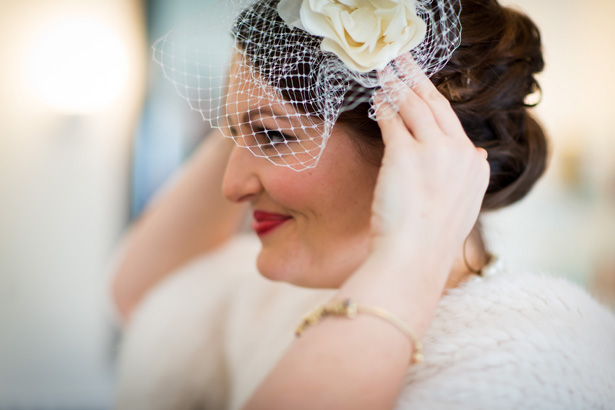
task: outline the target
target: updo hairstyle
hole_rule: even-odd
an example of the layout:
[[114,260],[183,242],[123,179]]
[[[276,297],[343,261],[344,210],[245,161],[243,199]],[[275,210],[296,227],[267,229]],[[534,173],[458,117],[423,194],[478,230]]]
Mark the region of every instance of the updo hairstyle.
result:
[[[545,134],[540,126],[528,111],[533,105],[526,102],[527,96],[541,92],[534,75],[544,69],[540,34],[536,26],[526,15],[501,5],[495,0],[461,0],[461,44],[445,67],[430,79],[449,101],[469,137],[477,147],[482,147],[488,151],[491,170],[489,187],[482,206],[482,210],[495,210],[516,202],[528,193],[546,169],[548,146]],[[282,23],[278,15],[257,17],[253,12],[238,16],[234,29],[238,44],[244,51],[253,66],[266,77],[275,67],[262,65],[267,61],[276,59],[258,57],[272,53],[290,54],[273,43],[273,39],[282,35],[294,36],[293,32]],[[351,110],[341,113],[337,123],[346,126],[352,136],[356,138],[359,151],[370,162],[379,163],[383,152],[382,136],[377,123],[369,118],[370,103],[364,103]],[[293,95],[294,89],[310,90],[309,84],[316,77],[311,75],[317,68],[303,60],[296,60],[287,76],[279,76],[277,85],[287,100],[307,100]],[[320,49],[320,39],[316,37],[303,43],[307,52]],[[260,0],[255,4],[268,4],[263,10],[274,10],[279,0]],[[298,110],[318,115],[318,107],[303,105]],[[274,31],[271,44],[263,43],[262,32]],[[300,82],[300,84],[280,84],[280,78],[289,82]],[[258,33],[260,41],[246,41]]]

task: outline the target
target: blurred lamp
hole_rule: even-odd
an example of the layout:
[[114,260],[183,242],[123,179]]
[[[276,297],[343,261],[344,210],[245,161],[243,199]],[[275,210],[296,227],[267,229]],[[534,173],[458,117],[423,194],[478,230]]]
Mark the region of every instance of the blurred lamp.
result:
[[129,71],[128,54],[125,45],[109,25],[93,17],[79,16],[56,21],[37,34],[28,53],[26,72],[28,84],[33,94],[43,103],[58,111],[69,114],[84,114],[96,112],[110,105],[118,99],[126,84]]

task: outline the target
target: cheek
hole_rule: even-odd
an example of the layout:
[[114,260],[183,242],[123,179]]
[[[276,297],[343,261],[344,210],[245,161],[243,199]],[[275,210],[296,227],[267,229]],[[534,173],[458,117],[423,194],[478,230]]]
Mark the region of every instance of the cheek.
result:
[[[323,191],[321,198],[327,198],[323,201],[322,209],[327,211],[327,218],[331,224],[348,233],[353,233],[359,230],[364,230],[369,224],[374,189],[378,173],[378,168],[367,163],[354,152],[354,147],[353,151],[345,155],[345,159],[340,165],[337,158],[332,159],[324,158],[325,162],[322,170],[328,170],[322,179],[326,180],[327,186]],[[332,165],[326,161],[332,162],[336,161]]]
[[[277,169],[268,179],[267,191],[272,200],[286,208],[296,216],[305,240],[327,242],[331,240],[339,240],[341,236],[353,235],[365,231],[369,224],[374,189],[378,173],[378,167],[368,164],[354,152],[345,152],[334,145],[329,152],[336,155],[324,155],[316,168],[297,173],[291,170]],[[321,236],[313,239],[312,235]],[[345,158],[344,162],[338,159]]]
[[292,213],[294,217],[297,215],[310,219],[325,213],[334,197],[332,188],[336,185],[333,180],[319,169],[309,170],[299,172],[277,167],[266,179],[267,183],[265,189],[268,195],[276,203],[282,206]]
[[287,281],[300,286],[315,287],[337,287],[363,262],[369,250],[369,226],[373,193],[378,173],[378,167],[367,163],[354,150],[354,146],[331,143],[316,168],[298,172],[278,167],[271,167],[271,173],[263,179],[266,183],[265,190],[272,201],[284,208],[296,219],[294,227],[286,232],[282,240],[270,246],[264,246],[259,256],[257,264],[260,272],[269,279]]

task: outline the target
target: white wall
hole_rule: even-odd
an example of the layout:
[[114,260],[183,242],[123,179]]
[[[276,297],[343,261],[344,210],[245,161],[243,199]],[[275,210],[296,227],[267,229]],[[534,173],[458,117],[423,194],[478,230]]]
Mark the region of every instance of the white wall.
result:
[[[63,408],[105,408],[110,398],[110,369],[107,354],[109,332],[104,319],[102,271],[109,255],[127,220],[129,193],[129,155],[134,123],[144,86],[142,72],[147,50],[141,35],[142,26],[139,2],[123,0],[40,1],[22,0],[0,4],[0,53],[2,60],[0,67],[0,227],[0,408]],[[29,77],[31,68],[42,78],[54,70],[53,58],[44,62],[41,72],[31,66],[31,55],[37,43],[51,36],[55,22],[62,21],[60,28],[77,18],[87,18],[94,24],[103,24],[115,38],[128,57],[129,66],[119,94],[108,100],[107,104],[84,114],[73,114],[42,100],[31,87],[38,79]],[[82,32],[85,48],[78,51],[78,59],[98,59],[105,51],[103,38],[90,38],[87,30]],[[64,55],[62,72],[70,72],[77,62]],[[61,44],[45,44],[59,56],[64,52]],[[104,80],[104,75],[89,79],[93,84]],[[119,72],[105,88],[121,79]],[[64,87],[64,98],[71,92],[70,87]],[[96,96],[93,88],[84,97]],[[107,70],[118,68],[112,63]]]

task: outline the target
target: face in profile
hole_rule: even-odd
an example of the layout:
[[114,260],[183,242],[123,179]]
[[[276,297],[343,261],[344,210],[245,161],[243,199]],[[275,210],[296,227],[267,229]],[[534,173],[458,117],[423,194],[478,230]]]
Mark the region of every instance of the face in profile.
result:
[[[235,137],[237,144],[230,156],[223,184],[224,195],[231,201],[249,203],[253,212],[252,225],[262,244],[262,249],[258,257],[257,266],[261,274],[270,279],[308,287],[338,287],[364,260],[368,254],[371,205],[379,167],[364,159],[347,129],[341,125],[335,125],[325,148],[319,132],[319,123],[313,116],[299,112],[289,103],[275,98],[235,64],[235,70],[231,76],[227,98],[227,120],[225,134]],[[311,161],[317,154],[319,159],[316,167],[298,173],[290,167],[276,165]]]

